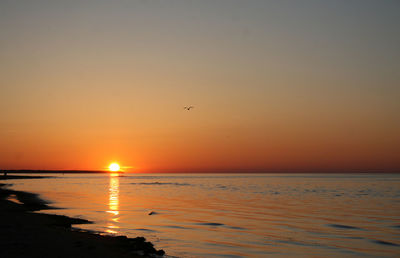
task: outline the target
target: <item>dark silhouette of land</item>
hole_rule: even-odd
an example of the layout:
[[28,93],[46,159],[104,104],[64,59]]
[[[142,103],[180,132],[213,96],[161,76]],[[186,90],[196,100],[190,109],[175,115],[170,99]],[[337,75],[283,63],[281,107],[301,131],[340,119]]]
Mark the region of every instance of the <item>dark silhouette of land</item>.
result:
[[[22,170],[0,170],[0,173],[7,174],[32,174],[36,173],[40,174],[47,173],[54,173],[58,174],[62,173],[69,174],[75,174],[84,173],[89,174],[94,173],[92,174],[101,173],[111,173],[107,170],[34,170],[24,169]],[[124,173],[121,171],[117,172],[115,173]]]

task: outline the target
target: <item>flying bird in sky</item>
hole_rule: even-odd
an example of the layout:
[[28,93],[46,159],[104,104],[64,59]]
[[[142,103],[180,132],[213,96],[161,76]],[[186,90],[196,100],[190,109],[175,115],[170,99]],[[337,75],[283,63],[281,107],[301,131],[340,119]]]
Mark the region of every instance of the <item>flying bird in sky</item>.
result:
[[191,109],[195,107],[193,106],[185,106],[184,109],[189,111]]

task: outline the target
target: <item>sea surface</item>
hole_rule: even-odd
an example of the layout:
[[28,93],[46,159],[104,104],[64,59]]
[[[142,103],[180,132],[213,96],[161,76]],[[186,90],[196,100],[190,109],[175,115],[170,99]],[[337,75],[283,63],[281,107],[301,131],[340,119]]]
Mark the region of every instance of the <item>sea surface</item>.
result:
[[79,225],[81,229],[99,231],[107,234],[126,235],[130,237],[143,236],[155,244],[156,248],[165,250],[169,256],[186,257],[332,257],[400,257],[400,174],[126,174],[121,175],[113,174],[56,174],[51,178],[39,179],[9,180],[13,189],[39,193],[40,197],[51,202],[52,206],[64,208],[60,209],[41,211],[47,213],[60,214],[92,220],[95,224]]

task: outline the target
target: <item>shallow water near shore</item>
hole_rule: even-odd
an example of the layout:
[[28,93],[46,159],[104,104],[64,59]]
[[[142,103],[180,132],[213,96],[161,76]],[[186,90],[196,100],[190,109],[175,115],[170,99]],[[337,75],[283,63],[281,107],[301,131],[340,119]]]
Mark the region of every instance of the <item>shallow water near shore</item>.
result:
[[144,236],[158,248],[166,251],[169,255],[183,257],[260,257],[264,256],[375,257],[400,257],[400,175],[396,174],[124,174],[120,176],[116,174],[69,174],[64,175],[58,174],[51,178],[10,180],[13,189],[38,193],[46,200],[51,201],[53,206],[65,208],[43,211],[47,213],[60,214],[92,220],[94,224],[79,225],[80,228],[131,237]]

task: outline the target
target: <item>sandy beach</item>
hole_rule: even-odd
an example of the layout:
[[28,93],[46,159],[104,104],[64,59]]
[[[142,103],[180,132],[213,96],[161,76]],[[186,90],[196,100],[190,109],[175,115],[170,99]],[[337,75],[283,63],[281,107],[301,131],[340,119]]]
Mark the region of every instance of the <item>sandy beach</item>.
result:
[[[52,209],[52,207],[33,193],[12,190],[9,185],[5,183],[7,179],[17,179],[19,176],[1,176],[0,193],[0,257],[155,257],[164,255],[164,250],[155,250],[153,246],[150,242],[146,242],[143,237],[132,238],[128,238],[124,236],[108,236],[87,232],[72,230],[71,225],[77,224],[92,223],[87,220],[72,218],[66,216],[43,214],[34,212],[41,210]],[[19,178],[27,178],[25,175]]]

